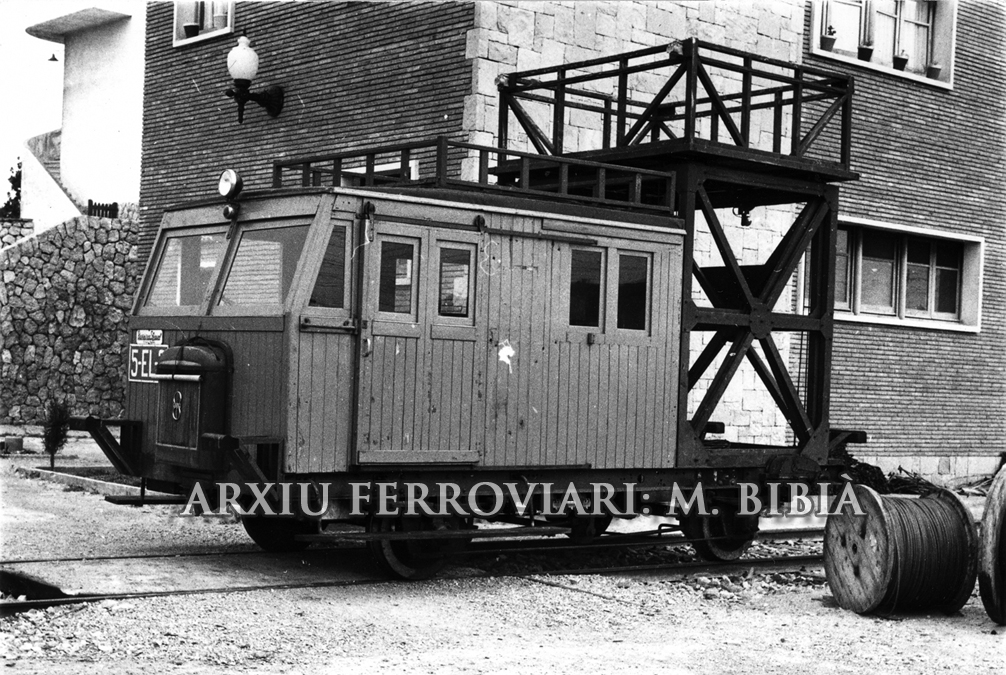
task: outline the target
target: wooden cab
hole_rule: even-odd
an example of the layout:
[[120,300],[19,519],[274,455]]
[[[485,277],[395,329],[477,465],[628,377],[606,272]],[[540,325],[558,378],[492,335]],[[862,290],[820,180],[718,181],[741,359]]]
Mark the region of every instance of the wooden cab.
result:
[[[563,209],[545,202],[481,199],[465,194],[402,193],[336,188],[250,194],[243,198],[235,221],[222,217],[223,201],[173,210],[166,213],[129,322],[132,345],[127,417],[141,422],[142,475],[182,485],[223,477],[235,470],[234,449],[221,441],[224,436],[250,457],[267,479],[331,476],[348,472],[442,468],[476,469],[634,469],[675,467],[680,338],[683,233],[672,218],[600,209]],[[215,401],[221,419],[184,444],[173,431],[172,405],[188,420],[207,418],[204,412],[187,415],[183,381],[157,363],[169,348],[198,342],[225,348],[231,360],[226,402]]]

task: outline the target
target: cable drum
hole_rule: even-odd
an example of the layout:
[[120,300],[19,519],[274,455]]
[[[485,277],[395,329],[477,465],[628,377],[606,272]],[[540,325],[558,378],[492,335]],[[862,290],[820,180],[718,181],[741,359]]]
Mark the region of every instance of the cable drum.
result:
[[854,515],[852,504],[844,504],[840,512],[827,518],[824,541],[824,562],[829,586],[838,604],[857,613],[939,610],[951,615],[961,609],[973,591],[977,575],[977,536],[971,514],[958,497],[948,490],[936,490],[920,497],[882,496],[868,487],[857,485],[852,489],[864,515]]
[[1006,625],[1006,465],[998,471],[988,492],[981,528],[979,587],[981,597],[988,616],[999,625]]

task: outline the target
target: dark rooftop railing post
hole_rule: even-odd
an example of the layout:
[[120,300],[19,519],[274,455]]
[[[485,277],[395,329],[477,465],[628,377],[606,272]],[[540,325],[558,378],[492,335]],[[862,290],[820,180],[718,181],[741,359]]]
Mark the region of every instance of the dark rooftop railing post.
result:
[[558,155],[562,155],[564,151],[564,120],[566,91],[564,82],[566,73],[565,69],[558,69],[556,79],[557,86],[554,92],[553,115],[553,154]]
[[437,185],[442,187],[446,186],[447,180],[448,154],[448,138],[445,136],[439,136],[437,139],[436,162],[436,179]]
[[602,127],[602,149],[610,149],[611,124],[612,110],[612,102],[610,98],[606,98],[604,102],[604,107]]
[[342,182],[342,158],[335,158],[333,161],[333,173],[332,184],[335,188],[341,186]]
[[485,149],[479,149],[478,183],[482,185],[488,185],[489,165],[489,151]]
[[627,110],[628,86],[628,74],[625,72],[628,67],[628,60],[622,57],[619,61],[618,89],[617,98],[616,141],[616,147],[623,147],[626,141],[625,137],[627,122],[626,116]]
[[801,156],[802,131],[802,111],[803,83],[804,73],[802,67],[796,66],[795,71],[796,84],[794,84],[791,141],[792,155],[797,157]]
[[781,153],[783,130],[783,91],[777,91],[774,96],[773,117],[773,153]]
[[401,180],[407,181],[412,179],[410,163],[411,165],[411,151],[408,147],[401,151],[399,176]]
[[741,134],[743,142],[743,147],[747,148],[751,147],[750,137],[752,94],[752,75],[753,63],[752,58],[749,56],[744,58],[744,70],[742,78],[742,100],[741,123]]
[[695,139],[696,128],[696,105],[698,78],[698,48],[694,38],[690,38],[683,43],[683,54],[687,64],[684,121],[684,138],[690,141]]
[[499,111],[498,132],[497,144],[500,149],[506,149],[508,144],[508,129],[509,107],[509,100],[510,96],[501,83],[500,88]]
[[847,83],[844,103],[842,113],[841,161],[845,168],[849,168],[851,163],[852,129],[853,119],[852,103],[854,88],[854,81],[850,77]]

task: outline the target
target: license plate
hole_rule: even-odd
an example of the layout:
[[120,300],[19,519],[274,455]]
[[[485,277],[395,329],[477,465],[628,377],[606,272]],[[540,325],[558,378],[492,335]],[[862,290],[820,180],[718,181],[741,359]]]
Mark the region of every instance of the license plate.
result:
[[154,364],[161,353],[166,349],[168,345],[160,344],[153,345],[143,344],[129,344],[129,366],[128,379],[132,382],[156,382],[152,375],[154,371]]

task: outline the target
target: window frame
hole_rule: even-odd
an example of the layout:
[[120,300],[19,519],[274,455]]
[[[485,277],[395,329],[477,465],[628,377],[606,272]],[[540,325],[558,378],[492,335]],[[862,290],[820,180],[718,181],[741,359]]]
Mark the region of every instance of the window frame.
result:
[[[835,319],[841,321],[882,324],[963,332],[980,332],[982,296],[984,273],[984,237],[902,225],[862,218],[839,217],[839,228],[849,231],[848,280],[848,305],[835,298]],[[930,266],[929,309],[924,312],[907,310],[907,243],[911,238],[930,242],[930,265],[935,262],[936,246],[941,241],[952,242],[961,246],[961,252],[957,291],[957,312],[954,316],[936,311],[933,277],[937,268]],[[894,313],[887,314],[864,310],[861,302],[862,234],[864,230],[885,231],[897,237],[894,277]]]
[[[422,235],[401,234],[395,233],[380,233],[379,238],[375,242],[378,246],[374,263],[376,268],[373,272],[375,276],[374,296],[372,300],[373,305],[370,309],[373,313],[373,320],[375,324],[393,324],[413,326],[419,325],[423,307],[421,286],[425,283],[423,276],[425,272],[422,258],[423,254],[424,239]],[[411,277],[410,311],[408,313],[385,311],[380,310],[381,265],[383,260],[384,243],[403,244],[412,246],[413,250]],[[375,330],[376,334],[384,334],[379,332]]]
[[[132,313],[142,316],[202,316],[207,314],[215,288],[231,247],[231,242],[226,239],[227,227],[222,225],[207,225],[203,226],[178,228],[164,231],[150,257],[150,269],[144,272],[144,285],[138,296]],[[224,234],[225,238],[221,254],[207,282],[202,299],[198,305],[158,306],[151,306],[147,303],[160,267],[163,262],[162,258],[167,247],[172,239],[213,234]]]
[[[174,0],[173,5],[172,32],[172,47],[179,47],[197,43],[218,37],[234,33],[234,19],[236,2],[232,0]],[[210,7],[209,20],[212,21],[212,8],[213,4],[227,4],[227,26],[211,30],[201,29],[198,35],[191,37],[184,37],[183,27],[182,6],[187,5],[197,6],[201,5]],[[205,24],[207,14],[204,9],[203,15]]]
[[[312,228],[312,218],[293,217],[276,220],[266,220],[242,223],[227,244],[224,257],[218,267],[216,276],[211,281],[212,289],[207,299],[206,312],[209,316],[274,316],[283,314],[295,301],[305,257],[309,254]],[[305,240],[297,259],[286,295],[280,303],[220,305],[220,297],[229,276],[240,245],[247,233],[256,231],[278,229],[297,226],[306,227]]]
[[[458,240],[450,237],[436,237],[433,243],[434,261],[430,273],[434,276],[432,285],[437,291],[435,295],[432,316],[434,325],[465,327],[474,327],[476,323],[476,299],[477,259],[478,247],[475,243]],[[446,249],[467,251],[469,255],[468,284],[468,309],[467,316],[460,316],[444,315],[440,313],[442,252]]]
[[[563,261],[564,295],[563,294],[564,306],[562,317],[568,332],[585,335],[590,334],[602,334],[607,332],[606,322],[609,306],[609,280],[610,252],[608,248],[603,246],[572,245]],[[572,264],[574,251],[582,251],[597,252],[601,254],[598,302],[598,326],[576,325],[572,324],[570,320],[572,293]]]
[[[658,316],[658,306],[665,301],[666,288],[658,288],[658,282],[666,272],[664,268],[668,256],[660,249],[663,244],[640,240],[615,239],[605,237],[596,239],[596,244],[589,245],[573,244],[559,244],[561,266],[556,275],[557,282],[553,287],[553,297],[560,296],[553,319],[554,331],[570,343],[645,345],[655,344],[664,339],[662,333],[663,315]],[[574,250],[602,251],[601,304],[598,327],[570,325],[569,320],[572,254]],[[627,255],[647,258],[646,329],[618,328],[618,299],[620,264],[620,255]]]
[[[609,258],[608,273],[607,278],[613,281],[608,284],[607,292],[609,296],[607,306],[611,308],[605,318],[614,333],[620,335],[642,337],[650,337],[652,333],[653,317],[653,273],[655,257],[653,251],[644,251],[620,246],[612,249]],[[622,328],[618,327],[618,299],[620,288],[621,259],[622,255],[644,258],[647,264],[646,275],[646,289],[644,325],[643,329]]]
[[[808,38],[809,51],[813,56],[849,64],[888,75],[929,85],[935,88],[952,90],[954,86],[954,65],[956,49],[958,1],[954,0],[942,0],[934,3],[930,19],[929,63],[937,62],[942,66],[939,78],[927,77],[925,68],[920,72],[894,69],[893,64],[878,63],[874,60],[866,61],[858,59],[856,55],[824,50],[820,43],[828,25],[829,3],[833,0],[813,0],[811,4],[811,29]],[[868,8],[863,10],[868,13],[866,20],[861,23],[859,40],[870,33],[874,20]],[[864,7],[870,0],[863,0]],[[868,28],[863,27],[863,23],[869,24]]]

